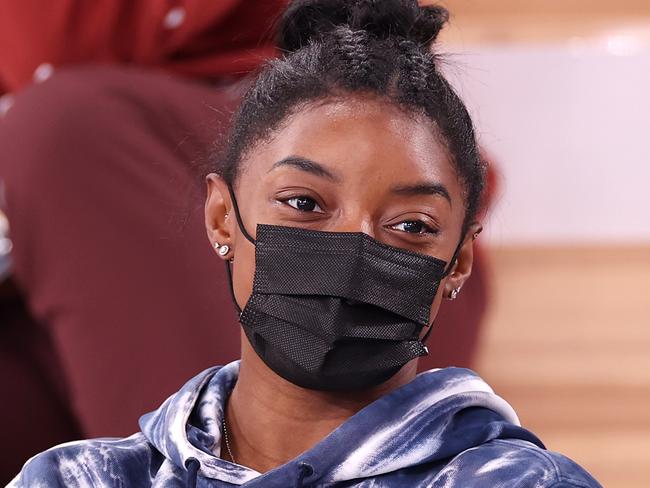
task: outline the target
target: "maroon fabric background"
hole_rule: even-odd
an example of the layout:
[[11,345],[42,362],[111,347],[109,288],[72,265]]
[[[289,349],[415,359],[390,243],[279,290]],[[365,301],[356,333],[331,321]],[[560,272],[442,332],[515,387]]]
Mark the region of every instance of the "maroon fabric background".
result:
[[3,154],[0,171],[6,190],[6,205],[14,248],[14,276],[36,320],[48,328],[61,360],[71,395],[72,405],[85,436],[124,435],[137,430],[137,416],[156,406],[192,375],[213,364],[238,357],[238,334],[220,263],[214,255],[205,234],[202,211],[203,189],[194,166],[212,141],[235,99],[212,87],[142,71],[100,67],[62,71],[43,84],[25,89],[1,125],[0,146]]
[[[61,0],[52,1],[32,0],[0,1],[0,93],[17,91],[31,83],[34,71],[41,63],[51,63],[55,68],[90,63],[129,64],[161,70],[204,80],[222,79],[226,77],[239,77],[255,68],[261,61],[275,54],[275,49],[271,41],[272,24],[288,0],[251,1],[247,0]],[[174,28],[165,26],[165,17],[174,8],[183,8],[184,21]]]

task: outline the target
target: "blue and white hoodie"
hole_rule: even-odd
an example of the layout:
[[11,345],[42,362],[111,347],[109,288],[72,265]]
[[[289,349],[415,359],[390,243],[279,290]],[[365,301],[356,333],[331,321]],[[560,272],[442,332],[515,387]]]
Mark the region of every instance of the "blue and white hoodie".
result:
[[220,459],[220,426],[225,402],[237,379],[240,363],[235,362],[226,366],[208,369],[191,380],[177,393],[168,398],[159,409],[140,418],[141,432],[124,439],[101,439],[67,443],[44,452],[29,460],[8,487],[75,487],[84,488],[115,487],[234,487],[261,488],[354,487],[363,488],[408,487],[462,488],[481,487],[591,488],[600,486],[589,474],[569,459],[547,450],[533,434],[520,427],[514,410],[473,372],[455,367],[421,373],[413,381],[375,401],[349,419],[314,447],[293,460],[264,474]]

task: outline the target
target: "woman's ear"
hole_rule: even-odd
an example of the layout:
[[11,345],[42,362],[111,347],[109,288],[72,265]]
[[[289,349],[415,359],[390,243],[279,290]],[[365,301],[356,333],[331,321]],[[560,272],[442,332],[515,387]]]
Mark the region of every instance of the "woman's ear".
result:
[[482,231],[482,227],[478,222],[470,225],[465,236],[460,250],[458,254],[456,263],[453,268],[445,283],[444,292],[444,297],[453,300],[460,292],[466,280],[470,277],[473,263],[473,242]]
[[232,259],[232,254],[234,230],[232,226],[233,219],[230,216],[232,208],[232,203],[227,183],[218,175],[214,173],[206,175],[207,195],[205,205],[205,222],[207,235],[213,249],[224,259]]

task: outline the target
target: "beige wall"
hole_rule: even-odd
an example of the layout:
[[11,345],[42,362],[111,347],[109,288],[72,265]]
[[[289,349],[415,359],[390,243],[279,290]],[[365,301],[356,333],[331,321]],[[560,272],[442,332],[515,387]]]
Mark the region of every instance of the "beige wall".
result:
[[650,193],[646,190],[650,175],[650,147],[647,143],[647,129],[650,125],[650,54],[650,0],[617,2],[561,0],[448,0],[442,3],[452,12],[452,24],[444,30],[438,50],[449,54],[442,66],[469,107],[476,124],[480,143],[493,155],[502,174],[499,196],[487,225],[484,238],[496,245],[650,244]]
[[441,38],[447,42],[456,43],[507,42],[532,42],[555,41],[577,36],[596,36],[613,27],[634,27],[650,23],[650,2],[645,0],[602,1],[584,0],[448,0],[439,2],[423,0],[422,4],[437,3],[449,8],[452,16],[450,26],[444,30]]

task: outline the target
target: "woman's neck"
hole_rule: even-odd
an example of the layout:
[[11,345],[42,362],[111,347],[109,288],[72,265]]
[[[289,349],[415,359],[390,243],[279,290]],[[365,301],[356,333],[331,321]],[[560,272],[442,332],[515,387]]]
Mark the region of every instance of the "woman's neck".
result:
[[[412,361],[386,382],[376,387],[360,392],[345,393],[313,391],[295,386],[272,372],[259,358],[243,335],[242,340],[242,355],[239,377],[227,403],[226,420],[229,447],[236,462],[259,472],[265,472],[288,462],[314,446],[354,414],[375,400],[412,380],[416,373],[416,362]],[[222,458],[232,461],[223,437],[221,454]]]

